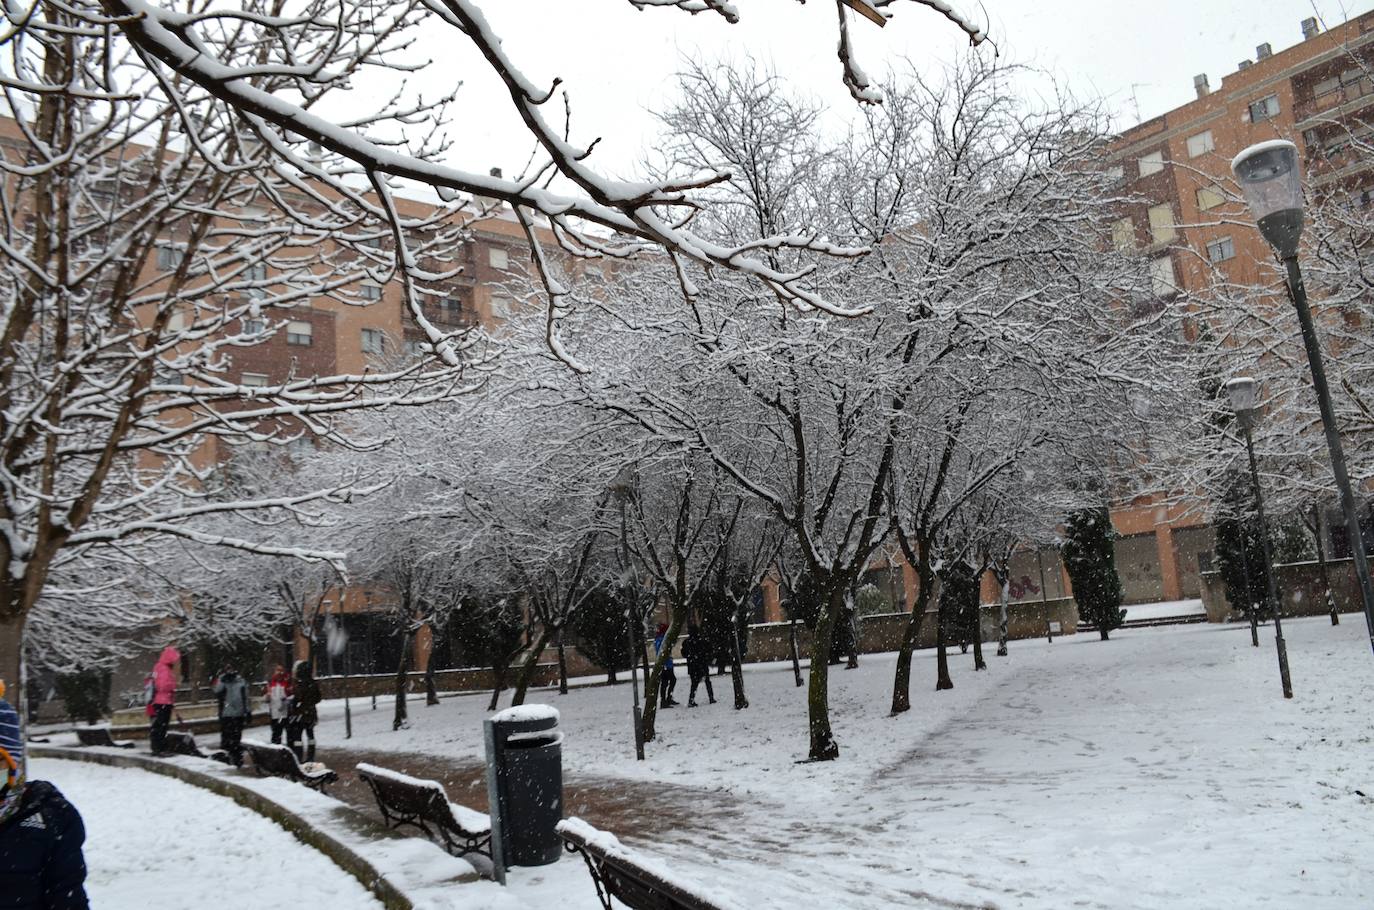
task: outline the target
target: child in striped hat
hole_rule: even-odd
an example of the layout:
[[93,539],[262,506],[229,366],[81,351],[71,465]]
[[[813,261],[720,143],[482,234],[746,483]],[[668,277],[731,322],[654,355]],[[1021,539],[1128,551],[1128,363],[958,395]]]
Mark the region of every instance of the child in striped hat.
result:
[[0,681],[0,851],[0,910],[90,910],[84,887],[86,871],[82,849],[85,835],[81,815],[49,781],[26,781],[23,738],[19,715],[4,697],[4,687]]

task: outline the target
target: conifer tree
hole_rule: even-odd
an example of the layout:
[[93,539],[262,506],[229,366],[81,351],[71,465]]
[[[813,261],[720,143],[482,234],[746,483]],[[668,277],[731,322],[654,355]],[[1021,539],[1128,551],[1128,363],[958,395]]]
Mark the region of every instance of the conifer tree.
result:
[[1125,611],[1121,609],[1122,587],[1115,567],[1113,544],[1116,535],[1111,524],[1108,510],[1104,505],[1096,508],[1079,510],[1070,514],[1066,527],[1066,538],[1062,548],[1062,556],[1070,578],[1081,619],[1097,628],[1103,641],[1108,640],[1110,631],[1120,627],[1124,621]]

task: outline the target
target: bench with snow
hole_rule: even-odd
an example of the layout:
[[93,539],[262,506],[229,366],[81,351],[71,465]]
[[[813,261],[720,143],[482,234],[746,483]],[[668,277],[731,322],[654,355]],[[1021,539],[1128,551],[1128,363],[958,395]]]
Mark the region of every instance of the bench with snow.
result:
[[131,740],[116,740],[112,738],[109,725],[104,726],[84,727],[74,728],[81,746],[97,746],[130,749],[137,745]]
[[577,818],[560,821],[556,829],[567,851],[580,854],[586,862],[596,887],[599,900],[606,910],[613,910],[612,897],[633,910],[733,910],[737,906],[721,896],[684,882],[664,865],[621,845],[614,835],[599,830]]
[[491,829],[489,816],[449,801],[440,782],[421,779],[366,763],[359,763],[356,767],[359,776],[371,789],[386,824],[395,830],[407,825],[418,828],[429,838],[441,843],[447,851],[456,856],[474,853],[490,858]]
[[187,755],[202,758],[208,757],[197,747],[192,733],[184,731],[168,731],[165,736],[165,749],[164,754],[177,755]]
[[260,776],[277,776],[299,783],[323,793],[327,784],[338,781],[338,776],[334,771],[324,768],[317,770],[309,770],[301,764],[292,750],[283,745],[244,740],[241,745],[251,757],[255,769]]

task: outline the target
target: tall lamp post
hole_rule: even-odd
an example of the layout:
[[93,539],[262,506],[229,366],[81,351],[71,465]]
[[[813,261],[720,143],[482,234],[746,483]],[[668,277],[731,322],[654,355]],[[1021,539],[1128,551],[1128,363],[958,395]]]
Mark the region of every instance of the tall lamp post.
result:
[[643,629],[639,619],[638,606],[630,600],[637,599],[629,553],[626,508],[628,502],[635,494],[636,483],[633,471],[627,466],[618,473],[609,486],[609,491],[618,501],[620,521],[622,589],[626,594],[630,645],[633,735],[637,760],[645,760],[644,742],[638,676],[639,657],[643,652]]
[[1313,325],[1297,255],[1304,219],[1300,172],[1297,148],[1291,141],[1273,140],[1250,146],[1232,160],[1232,170],[1243,191],[1261,233],[1283,260],[1287,273],[1287,286],[1298,317],[1318,403],[1333,472],[1352,550],[1354,567],[1361,594],[1371,647],[1374,651],[1374,590],[1336,418],[1332,405],[1320,344]]
[[[1266,588],[1274,622],[1277,654],[1283,694],[1284,698],[1292,698],[1293,694],[1284,638],[1281,625],[1279,597],[1272,567],[1273,563],[1259,477],[1252,439],[1251,428],[1258,402],[1258,387],[1255,379],[1248,377],[1237,377],[1226,382],[1226,390],[1243,431],[1253,486],[1254,500],[1263,550]],[[1242,553],[1245,548],[1242,540]]]

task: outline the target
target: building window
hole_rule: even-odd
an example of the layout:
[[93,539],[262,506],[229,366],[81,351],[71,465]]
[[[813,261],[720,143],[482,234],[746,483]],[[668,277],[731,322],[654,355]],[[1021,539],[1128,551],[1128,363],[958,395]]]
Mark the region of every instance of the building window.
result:
[[406,354],[413,357],[423,357],[427,352],[427,346],[425,342],[414,340],[408,340],[403,343],[403,348]]
[[171,314],[166,323],[166,332],[169,334],[176,334],[184,331],[187,325],[187,319],[183,312],[178,311]]
[[1213,263],[1225,261],[1233,258],[1235,254],[1233,242],[1231,237],[1223,237],[1208,243],[1206,247],[1208,259]]
[[383,331],[376,329],[362,329],[361,334],[361,343],[363,352],[373,354],[380,354],[384,353],[385,343],[385,337]]
[[503,247],[489,247],[489,264],[494,268],[504,270],[508,268],[508,253]]
[[1279,114],[1279,104],[1277,95],[1272,95],[1249,104],[1248,109],[1251,122],[1256,123],[1271,119]]
[[511,301],[506,297],[492,296],[490,307],[492,316],[503,319],[509,318],[511,310]]
[[1225,204],[1227,200],[1219,187],[1214,185],[1210,187],[1199,188],[1196,192],[1196,199],[1199,210],[1206,211]]
[[267,280],[267,264],[260,262],[249,264],[245,271],[245,275],[249,280],[262,282]]
[[365,283],[360,286],[360,295],[364,300],[373,301],[377,301],[382,299],[382,287],[369,283]]
[[164,244],[157,247],[157,267],[163,271],[173,271],[181,265],[185,255],[185,251],[183,247],[171,244]]
[[381,236],[373,236],[363,238],[359,241],[360,245],[372,250],[381,251],[385,249],[385,239]]
[[1112,240],[1114,248],[1123,252],[1134,250],[1136,246],[1136,237],[1133,219],[1127,217],[1114,222],[1112,229]]
[[1150,228],[1153,242],[1157,244],[1171,242],[1176,236],[1175,223],[1172,206],[1168,203],[1150,207],[1148,211]]
[[1207,130],[1186,139],[1187,151],[1191,159],[1215,150],[1212,130]]
[[302,321],[292,321],[287,323],[287,338],[288,344],[295,345],[308,346],[312,344],[313,328],[310,322]]
[[1109,183],[1114,185],[1123,182],[1124,178],[1124,167],[1118,164],[1108,167],[1104,172],[1108,179]]
[[269,377],[265,374],[245,372],[241,374],[240,385],[247,387],[264,387],[268,385]]
[[1164,163],[1163,151],[1159,150],[1148,154],[1139,158],[1137,162],[1138,164],[1139,176],[1144,177],[1163,171]]
[[442,300],[440,305],[443,312],[446,317],[451,320],[456,320],[461,316],[462,310],[462,304],[460,299],[455,297],[450,297]]
[[263,334],[265,330],[265,321],[261,319],[251,318],[246,318],[241,320],[242,334],[254,336]]
[[1176,293],[1178,289],[1176,282],[1171,257],[1165,256],[1152,261],[1150,266],[1152,289],[1156,296],[1164,297]]

